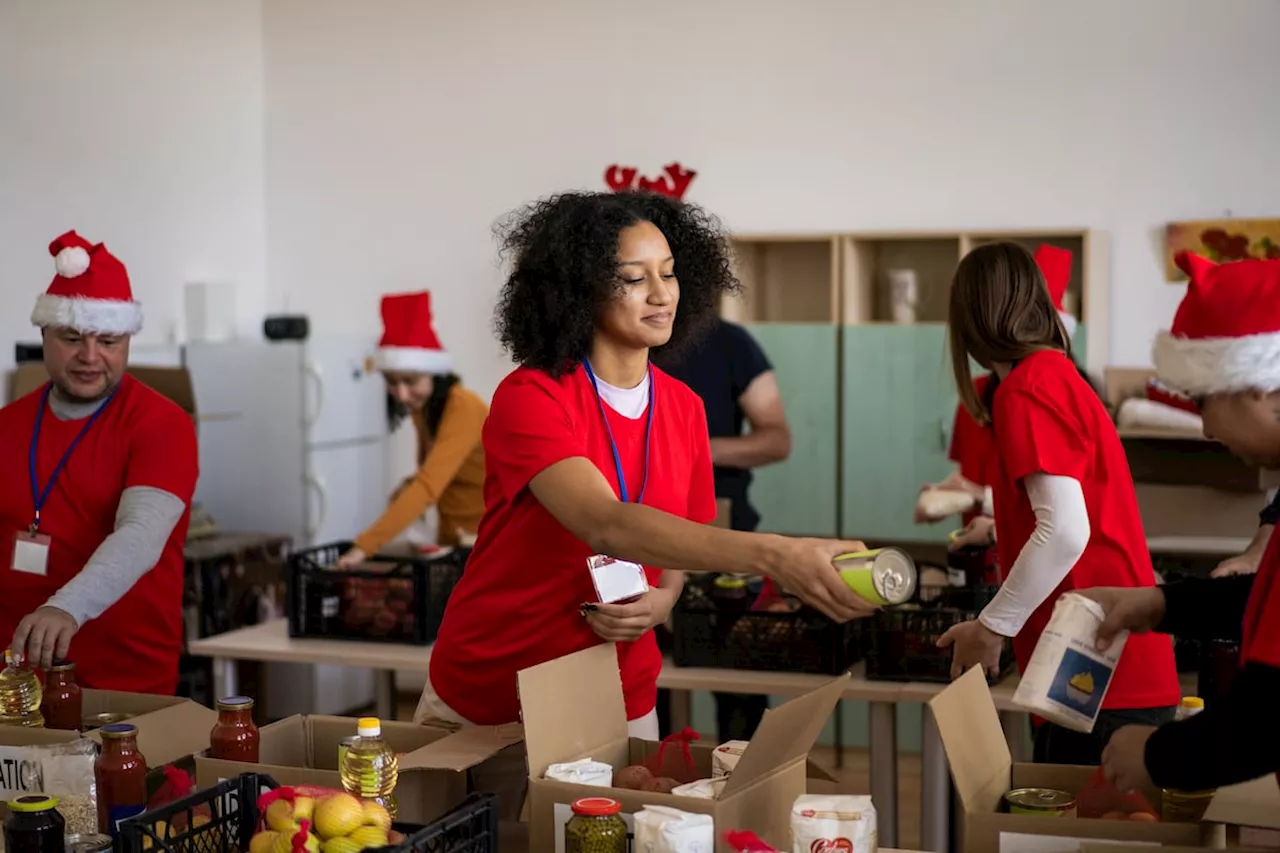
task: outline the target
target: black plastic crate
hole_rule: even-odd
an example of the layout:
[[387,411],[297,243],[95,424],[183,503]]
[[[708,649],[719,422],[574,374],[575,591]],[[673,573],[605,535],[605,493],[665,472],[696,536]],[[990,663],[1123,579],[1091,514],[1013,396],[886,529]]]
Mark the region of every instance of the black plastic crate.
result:
[[454,548],[438,556],[427,555],[407,557],[376,555],[370,560],[378,566],[342,571],[331,568],[352,543],[340,542],[296,552],[289,559],[287,606],[290,637],[330,638],[425,645],[435,640],[448,598],[463,572],[470,548]]
[[[261,793],[279,787],[271,777],[264,774],[247,773],[165,806],[121,822],[119,839],[115,848],[116,853],[239,853],[246,850],[259,822],[257,802]],[[375,849],[380,853],[494,853],[497,849],[497,821],[496,798],[491,795],[472,795],[458,807],[425,827],[396,823],[395,828],[407,836],[402,843]],[[208,820],[196,826],[197,815]]]
[[[951,682],[952,650],[937,648],[937,641],[950,627],[975,618],[999,589],[993,585],[972,588],[944,588],[932,590],[934,597],[924,602],[918,601],[880,611],[868,620],[865,675],[868,680],[896,681]],[[1000,674],[987,677],[994,684],[1014,669],[1015,663],[1011,641],[1006,641],[1001,657]]]
[[685,591],[673,612],[674,664],[679,666],[796,672],[838,675],[860,660],[862,639],[861,623],[836,624],[818,611],[804,606],[790,612],[727,610],[720,608],[710,594],[714,578],[703,577],[687,581]]

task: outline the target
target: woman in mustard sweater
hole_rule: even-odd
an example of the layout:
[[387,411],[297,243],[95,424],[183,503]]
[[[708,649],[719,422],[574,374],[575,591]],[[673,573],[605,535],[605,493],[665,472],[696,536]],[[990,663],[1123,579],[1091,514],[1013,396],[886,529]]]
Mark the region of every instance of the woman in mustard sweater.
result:
[[350,568],[369,558],[434,505],[439,509],[439,544],[456,545],[475,535],[483,510],[484,452],[481,443],[481,431],[489,410],[483,399],[465,388],[451,371],[451,358],[440,344],[432,322],[429,292],[384,296],[381,307],[384,330],[377,355],[377,365],[384,376],[391,399],[411,417],[417,437],[418,472],[399,486],[382,516],[356,539],[354,546],[339,559],[339,568]]

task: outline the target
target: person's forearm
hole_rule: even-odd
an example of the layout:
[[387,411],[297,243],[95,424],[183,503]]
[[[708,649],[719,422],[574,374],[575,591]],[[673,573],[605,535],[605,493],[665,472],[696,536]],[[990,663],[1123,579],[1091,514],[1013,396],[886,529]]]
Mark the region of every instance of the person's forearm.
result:
[[1163,586],[1165,613],[1156,631],[1187,639],[1235,640],[1240,638],[1244,613],[1255,575],[1239,575],[1215,579],[1193,579]]
[[652,566],[661,566],[678,571],[703,572],[730,572],[744,574],[771,575],[784,549],[785,539],[777,535],[739,532],[699,524],[641,504],[617,502],[600,508],[600,523],[584,537],[595,552]]
[[1267,547],[1275,527],[1274,523],[1261,523],[1244,554],[1256,558],[1260,558]]
[[355,539],[355,546],[368,555],[375,554],[388,542],[397,536],[416,519],[421,517],[437,500],[438,495],[434,494],[429,484],[419,477],[415,477],[402,488],[378,519]]
[[715,466],[744,469],[755,468],[782,461],[789,456],[791,448],[790,431],[785,427],[770,427],[754,430],[742,436],[728,437],[717,437],[710,440],[712,461]]
[[1280,765],[1280,728],[1275,725],[1275,699],[1280,693],[1280,669],[1249,662],[1234,680],[1228,694],[1194,717],[1160,727],[1147,741],[1145,758],[1148,774],[1158,787],[1190,791],[1201,791],[1245,782],[1275,772]]
[[1037,526],[1021,551],[999,591],[980,616],[980,620],[989,630],[1006,637],[1016,636],[1030,616],[1058,587],[1084,552],[1090,538],[1090,525],[1079,481],[1064,477],[1037,474],[1027,478],[1025,484],[1030,502],[1037,519]]
[[99,616],[124,596],[158,561],[169,538],[187,508],[180,498],[162,490],[148,487],[131,487],[123,492],[117,514],[115,530],[101,544],[78,574],[56,592],[45,604],[70,614],[80,625]]

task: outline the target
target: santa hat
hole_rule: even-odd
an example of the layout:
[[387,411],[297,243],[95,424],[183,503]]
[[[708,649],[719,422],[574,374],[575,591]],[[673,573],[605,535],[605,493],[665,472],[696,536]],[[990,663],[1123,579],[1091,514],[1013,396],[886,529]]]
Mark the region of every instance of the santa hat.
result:
[[1174,316],[1171,329],[1157,334],[1152,355],[1160,381],[1194,398],[1213,394],[1257,390],[1269,392],[1280,389],[1280,260],[1245,260],[1218,265],[1200,256],[1183,251],[1176,256],[1177,266],[1189,276],[1189,287]]
[[74,231],[68,231],[49,244],[49,252],[54,258],[56,274],[46,293],[39,296],[31,316],[32,323],[39,328],[56,327],[70,328],[85,334],[130,335],[137,333],[142,327],[141,305],[134,300],[127,271],[124,265],[101,244],[90,244]]
[[1064,310],[1063,303],[1070,279],[1073,256],[1070,250],[1042,243],[1036,250],[1034,258],[1044,277],[1054,305],[1057,310],[1069,336],[1073,337],[1078,324],[1077,318]]
[[383,371],[438,374],[446,373],[451,369],[452,361],[449,354],[441,345],[433,325],[429,291],[414,293],[386,295],[382,298],[381,309],[384,331],[379,344],[376,361],[378,369]]

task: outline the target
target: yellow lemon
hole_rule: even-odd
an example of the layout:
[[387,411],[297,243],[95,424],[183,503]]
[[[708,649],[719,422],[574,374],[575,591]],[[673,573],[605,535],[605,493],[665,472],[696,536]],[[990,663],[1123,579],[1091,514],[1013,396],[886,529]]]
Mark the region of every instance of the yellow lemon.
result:
[[365,848],[386,846],[388,842],[388,833],[377,826],[367,825],[358,828],[348,836],[349,840],[358,844],[361,849]]
[[249,853],[271,853],[276,840],[280,833],[273,830],[265,830],[257,833],[251,838],[249,849]]
[[314,809],[316,802],[313,797],[299,796],[294,800],[293,807],[293,817],[295,821],[300,821],[304,819],[311,820],[313,816]]
[[291,803],[285,800],[276,800],[267,807],[265,814],[265,821],[268,827],[280,833],[291,834],[297,831],[299,827],[293,816],[293,808]]
[[360,800],[349,794],[341,793],[324,798],[317,803],[314,810],[314,826],[322,838],[329,839],[347,836],[355,829],[364,824],[364,810]]
[[364,820],[367,825],[375,826],[386,832],[390,831],[392,823],[392,819],[390,814],[384,806],[377,802],[372,800],[367,800],[363,802],[364,816]]
[[322,846],[322,853],[358,853],[362,849],[360,845],[348,837],[340,837],[326,840]]

